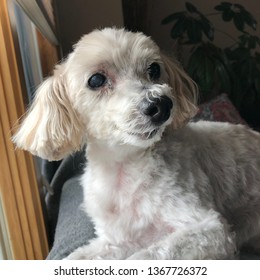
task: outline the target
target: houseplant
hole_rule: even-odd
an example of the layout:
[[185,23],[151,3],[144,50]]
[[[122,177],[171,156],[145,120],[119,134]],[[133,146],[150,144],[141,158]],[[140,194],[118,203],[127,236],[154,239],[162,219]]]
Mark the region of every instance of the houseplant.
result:
[[[260,38],[245,30],[256,30],[257,22],[253,16],[242,5],[223,2],[214,7],[215,12],[211,14],[205,15],[192,4],[186,1],[185,6],[186,10],[171,14],[162,20],[162,24],[173,24],[170,35],[181,47],[190,49],[190,54],[185,66],[186,70],[197,83],[199,87],[204,100],[214,91],[228,93],[231,100],[243,116],[254,126],[260,126],[260,53],[256,50],[260,45]],[[236,38],[222,30],[218,30],[212,23],[210,19],[213,16],[220,16],[225,23],[229,24],[233,24],[240,34]],[[231,46],[224,48],[219,47],[214,40],[216,32],[221,32],[230,37],[232,42]]]

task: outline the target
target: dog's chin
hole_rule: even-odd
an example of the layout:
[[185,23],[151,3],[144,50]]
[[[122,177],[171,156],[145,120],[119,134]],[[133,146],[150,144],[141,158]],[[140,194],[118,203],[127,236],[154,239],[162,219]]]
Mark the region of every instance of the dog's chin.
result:
[[159,127],[157,128],[149,130],[151,131],[141,132],[125,132],[124,135],[123,140],[124,144],[126,144],[134,146],[143,148],[147,148],[151,146],[156,142],[160,141],[165,127]]

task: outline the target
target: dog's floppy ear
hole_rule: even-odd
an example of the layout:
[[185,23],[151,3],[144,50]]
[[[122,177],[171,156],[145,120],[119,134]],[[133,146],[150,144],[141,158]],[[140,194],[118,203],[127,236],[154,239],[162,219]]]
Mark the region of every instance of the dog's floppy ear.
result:
[[72,106],[68,96],[68,92],[66,80],[62,75],[60,75],[58,70],[56,69],[53,76],[44,81],[37,91],[31,107],[25,116],[20,127],[12,139],[17,146],[17,147],[28,151],[37,156],[50,160],[58,160],[64,157],[71,152],[80,149],[82,142],[82,128],[79,120]]
[[195,115],[197,111],[197,107],[196,105],[197,101],[198,91],[197,87],[194,81],[187,75],[178,62],[171,59],[164,55],[162,57],[167,73],[169,77],[169,83],[172,89],[173,97],[176,102],[176,109],[173,117],[173,127],[176,128],[183,126],[187,122]]

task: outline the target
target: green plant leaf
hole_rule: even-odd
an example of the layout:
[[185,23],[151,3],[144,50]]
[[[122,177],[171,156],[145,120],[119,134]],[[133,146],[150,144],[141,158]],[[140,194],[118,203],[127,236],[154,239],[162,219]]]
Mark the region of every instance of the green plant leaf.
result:
[[257,45],[260,45],[260,38],[256,36],[252,35],[248,33],[246,33],[238,37],[239,41],[239,46],[245,48],[251,49],[255,49]]
[[189,20],[187,27],[187,33],[189,41],[193,43],[194,44],[201,42],[202,38],[202,32],[200,23],[196,20],[193,19]]
[[231,83],[228,71],[227,70],[225,67],[225,66],[221,61],[221,60],[216,59],[215,62],[216,70],[216,74],[218,77],[220,81],[220,87],[221,91],[223,91],[227,93],[230,93],[231,91]]
[[222,19],[227,22],[231,21],[233,19],[235,26],[238,30],[243,32],[244,30],[244,25],[246,24],[255,30],[256,30],[257,21],[255,19],[252,15],[252,14],[247,11],[242,5],[238,4],[234,4],[227,2],[223,2],[219,5],[215,6],[215,10],[222,12]]
[[198,84],[200,88],[204,93],[211,92],[215,86],[216,83],[220,85],[220,89],[227,92],[231,92],[231,79],[229,67],[227,67],[226,62],[227,59],[224,52],[210,43],[206,43],[208,44],[203,44],[197,47],[192,54],[188,66],[188,71],[191,76]]
[[254,76],[253,81],[255,89],[260,99],[260,66],[257,62],[257,60],[254,66]]
[[214,28],[212,24],[206,17],[202,15],[201,18],[200,22],[201,28],[203,31],[203,32],[210,41],[213,41],[214,39]]
[[258,66],[260,67],[260,53],[259,52],[255,52],[255,59]]
[[198,11],[196,7],[189,2],[186,2],[185,5],[186,9],[191,13],[197,13]]
[[176,21],[171,30],[171,37],[174,39],[176,39],[182,36],[183,36],[186,31],[187,27],[187,23],[188,23],[186,18],[184,17],[180,18],[180,19]]
[[215,10],[220,11],[225,11],[231,9],[231,8],[233,4],[228,2],[222,2],[222,3],[216,6],[215,5]]
[[204,78],[203,77],[204,83],[204,87],[207,88],[208,91],[212,91],[214,80],[214,74],[215,70],[214,61],[209,57],[205,57],[203,66]]
[[247,44],[247,36],[245,36],[245,34],[242,35],[238,37],[239,41],[238,39],[238,45],[241,47],[245,47]]
[[237,8],[241,11],[245,10],[243,6],[239,4],[236,3],[232,5]]
[[241,63],[250,59],[250,50],[248,48],[242,47],[236,47],[238,48],[230,49],[226,49],[225,51],[230,61],[236,61],[240,63]]
[[[246,49],[240,48],[232,50],[229,49],[225,52],[211,43],[207,43],[194,50],[193,56],[188,65],[188,71],[192,77],[198,84],[201,90],[206,94],[216,87],[221,91],[224,91],[228,93],[232,96],[232,100],[238,109],[242,105],[243,94],[246,92],[251,92],[255,87],[252,82],[255,81],[255,71],[252,65],[252,59],[250,56],[250,52]],[[236,57],[238,55],[244,59],[242,62],[235,60],[231,60],[227,57],[226,52],[231,54]],[[215,71],[214,74],[209,70],[213,63]],[[260,54],[258,56],[260,60]]]
[[227,22],[231,21],[233,18],[235,13],[230,9],[227,9],[223,11],[222,15],[222,19]]
[[242,14],[236,13],[235,12],[233,19],[234,24],[239,31],[243,31],[244,29],[244,21],[242,16],[240,15]]
[[255,30],[256,30],[256,26],[257,22],[256,21],[252,15],[252,14],[247,11],[242,5],[238,4],[233,4],[234,7],[239,11],[235,13],[235,14],[239,15],[244,23],[245,24],[249,25],[249,26]]
[[190,50],[191,52],[186,69],[190,75],[198,84],[200,89],[205,94],[215,89],[229,93],[232,101],[238,109],[244,108],[245,100],[250,100],[251,104],[258,100],[260,105],[260,53],[256,52],[255,48],[260,45],[260,38],[245,31],[246,26],[256,30],[257,22],[250,12],[248,12],[241,4],[233,4],[229,2],[222,2],[214,7],[224,22],[228,22],[232,21],[236,29],[242,33],[237,36],[237,41],[232,47],[222,50],[212,43],[215,31],[213,26],[209,19],[192,4],[187,2],[185,11],[174,13],[163,19],[161,24],[173,23],[171,31],[171,36],[175,39],[182,38],[179,42],[183,45],[187,44],[191,45]]
[[242,15],[245,23],[249,26],[254,30],[256,30],[257,24],[257,22],[253,16],[248,11],[244,10],[242,11],[244,12],[241,12]]
[[259,95],[260,95],[260,77],[259,79],[260,76],[260,72],[258,77],[255,77],[254,81],[254,85],[256,90]]
[[219,81],[220,89],[222,91],[226,91],[224,92],[230,93],[232,88],[231,83],[232,77],[233,75],[231,67],[230,67],[228,59],[224,51],[221,49],[212,44],[207,44],[210,46],[208,46],[210,50],[210,54],[214,59],[214,61],[216,69],[216,81]]
[[184,17],[185,12],[176,12],[178,13],[171,14],[165,18],[161,21],[161,24],[167,24],[174,21],[181,19]]
[[253,49],[257,48],[256,47],[256,40],[253,36],[249,38],[248,44],[248,48]]

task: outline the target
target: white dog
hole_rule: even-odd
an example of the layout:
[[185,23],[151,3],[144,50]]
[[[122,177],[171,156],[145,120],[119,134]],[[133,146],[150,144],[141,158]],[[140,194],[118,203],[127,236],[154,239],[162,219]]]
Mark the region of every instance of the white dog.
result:
[[160,51],[157,45],[149,38],[140,33],[133,33],[122,30],[107,28],[102,30],[97,30],[83,37],[66,60],[54,70],[54,75],[46,80],[38,90],[31,108],[13,139],[17,146],[43,158],[58,160],[87,144],[86,154],[88,162],[82,181],[84,192],[84,207],[94,223],[97,236],[90,244],[79,248],[69,255],[68,259],[221,259],[234,258],[238,249],[260,233],[260,135],[241,125],[207,122],[187,123],[196,111],[196,86],[175,61],[170,62]]

